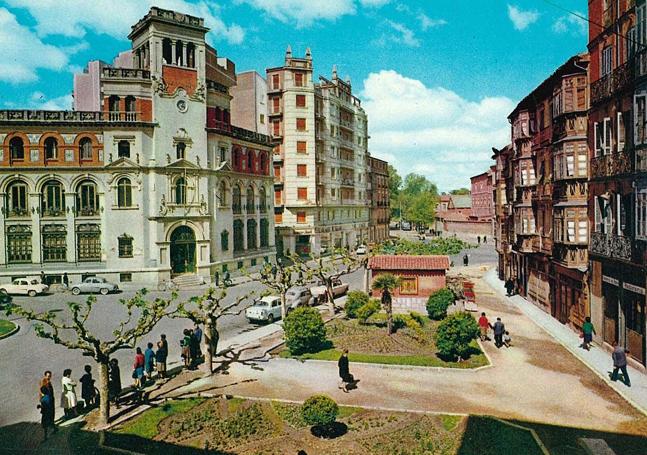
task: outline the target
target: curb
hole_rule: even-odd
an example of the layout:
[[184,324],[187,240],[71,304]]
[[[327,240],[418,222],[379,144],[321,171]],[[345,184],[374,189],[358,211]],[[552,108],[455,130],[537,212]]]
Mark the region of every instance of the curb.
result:
[[[475,368],[462,368],[442,367],[411,365],[399,365],[365,362],[353,362],[354,365],[366,366],[370,368],[374,368],[410,371],[424,371],[449,372],[447,371],[456,372],[461,372],[472,373],[477,372],[483,369],[491,368],[495,365],[490,364]],[[310,362],[314,363],[331,364],[336,364],[336,361],[332,360],[309,359],[283,358],[279,360],[293,361],[302,363],[306,363]]]
[[524,311],[523,307],[510,299],[495,288],[484,278],[483,280],[495,293],[500,295],[506,302],[522,311],[522,313],[538,327],[550,336],[550,338],[557,342],[575,357],[579,361],[583,364],[611,388],[615,392],[622,398],[630,404],[641,413],[647,417],[647,409],[645,409],[622,391],[615,387],[613,382],[605,375],[601,373],[593,366],[586,361],[579,355],[579,351],[555,336],[546,328],[537,322]]
[[[0,340],[7,338],[13,335],[19,331],[20,329],[20,325],[16,323],[14,323],[16,327],[9,332],[3,335],[0,335]],[[14,321],[9,321],[12,322]]]

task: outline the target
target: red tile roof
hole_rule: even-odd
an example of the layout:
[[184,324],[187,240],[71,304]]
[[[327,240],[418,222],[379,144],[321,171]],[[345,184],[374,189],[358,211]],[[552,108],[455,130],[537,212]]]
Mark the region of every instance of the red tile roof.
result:
[[374,270],[445,270],[450,268],[450,260],[448,256],[438,255],[427,255],[423,256],[407,255],[378,255],[369,259],[368,268]]

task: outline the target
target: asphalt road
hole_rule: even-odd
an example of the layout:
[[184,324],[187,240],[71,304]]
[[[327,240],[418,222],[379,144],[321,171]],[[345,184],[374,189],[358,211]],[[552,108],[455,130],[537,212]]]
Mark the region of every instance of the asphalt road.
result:
[[[58,406],[62,373],[65,368],[72,368],[72,379],[77,380],[82,376],[84,365],[91,364],[96,381],[98,377],[97,367],[91,358],[82,356],[79,351],[69,349],[37,337],[30,322],[10,317],[21,326],[19,332],[5,339],[0,340],[0,426],[25,421],[37,421],[41,417],[36,407],[38,400],[38,384],[45,370],[52,370],[58,416],[62,411]],[[89,323],[96,334],[108,337],[125,315],[123,307],[118,303],[119,299],[131,297],[135,292],[129,291],[105,296],[98,295]],[[144,350],[147,342],[156,342],[162,333],[166,334],[169,345],[168,368],[180,364],[180,341],[183,328],[193,327],[189,319],[166,319],[161,321],[150,334],[141,339],[138,344]],[[14,297],[14,302],[39,311],[50,309],[64,309],[67,302],[82,302],[87,296],[76,296],[66,293],[35,297]],[[245,320],[244,313],[236,316],[223,317],[220,321],[221,349],[225,349],[232,337],[257,327]],[[131,371],[135,351],[123,350],[113,356],[119,360],[123,387],[132,384]],[[258,282],[248,282],[230,288],[226,301],[232,301],[251,292],[261,293],[264,287]],[[342,281],[349,284],[351,289],[358,289],[362,287],[364,270],[342,277]],[[203,293],[202,288],[190,291],[181,291],[179,297],[184,300]],[[170,294],[152,291],[147,296],[152,299]],[[80,385],[77,392],[80,397]]]

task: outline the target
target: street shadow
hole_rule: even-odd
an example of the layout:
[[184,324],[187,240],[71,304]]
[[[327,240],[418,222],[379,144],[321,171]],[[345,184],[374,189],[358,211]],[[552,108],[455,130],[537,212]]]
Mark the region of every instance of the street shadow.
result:
[[344,435],[348,432],[348,428],[346,424],[341,422],[336,421],[329,425],[316,425],[311,428],[311,434],[317,438],[328,439],[334,439],[340,437]]
[[0,453],[5,454],[46,453],[81,455],[93,454],[110,455],[125,451],[131,454],[153,454],[170,455],[181,454],[196,455],[200,454],[233,455],[233,452],[229,452],[216,450],[200,449],[123,434],[110,431],[101,433],[86,430],[81,422],[61,427],[44,442],[43,437],[43,432],[39,424],[34,422],[21,422],[0,428]]
[[249,358],[242,358],[247,351],[251,351],[258,348],[261,345],[254,345],[239,349],[234,347],[230,347],[219,352],[218,355],[219,360],[215,362],[220,364],[214,369],[213,374],[228,374],[232,364],[239,364],[251,367],[253,370],[263,371],[263,368],[258,365],[258,363],[267,363],[269,360],[265,354],[253,356]]
[[498,455],[502,453],[533,455],[541,455],[545,453],[540,446],[539,441],[551,455],[586,455],[590,453],[583,446],[581,439],[590,439],[603,440],[617,455],[642,455],[647,454],[647,437],[628,434],[607,432],[571,427],[512,420],[503,420],[486,416],[468,416],[458,455]]
[[[462,361],[468,360],[473,356],[479,355],[483,353],[481,349],[476,346],[470,345],[467,351],[466,356],[462,357]],[[441,360],[450,363],[454,363],[458,360],[450,356],[445,356],[440,353],[436,353],[436,357]]]

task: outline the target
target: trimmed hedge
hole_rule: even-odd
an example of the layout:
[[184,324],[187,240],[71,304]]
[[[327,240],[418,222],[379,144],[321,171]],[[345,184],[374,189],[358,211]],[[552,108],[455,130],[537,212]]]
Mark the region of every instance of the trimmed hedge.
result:
[[455,302],[455,297],[452,291],[447,288],[443,288],[434,292],[429,298],[426,306],[429,318],[436,320],[443,320],[447,315],[447,308]]
[[479,336],[479,328],[476,320],[469,313],[463,312],[458,312],[452,314],[443,320],[439,325],[435,335],[435,340],[437,348],[441,356],[454,360],[468,358],[473,348],[469,344]]
[[301,414],[304,421],[309,425],[328,426],[335,422],[336,419],[339,412],[339,407],[333,399],[324,395],[313,395],[304,402],[301,408]]
[[353,319],[358,317],[357,314],[358,309],[367,304],[370,300],[369,296],[367,293],[360,291],[352,291],[347,294],[347,298],[346,303],[344,308],[346,313],[347,317]]
[[360,323],[365,324],[369,318],[380,310],[381,306],[380,302],[374,299],[370,299],[368,303],[359,308],[356,313],[358,319]]
[[297,355],[316,352],[323,346],[326,341],[326,329],[321,315],[317,309],[310,307],[298,307],[287,315],[285,319],[283,328],[287,347],[293,355]]

